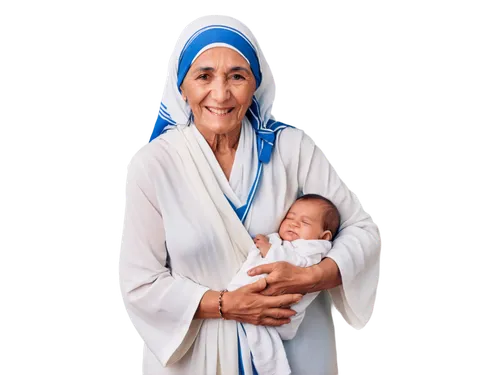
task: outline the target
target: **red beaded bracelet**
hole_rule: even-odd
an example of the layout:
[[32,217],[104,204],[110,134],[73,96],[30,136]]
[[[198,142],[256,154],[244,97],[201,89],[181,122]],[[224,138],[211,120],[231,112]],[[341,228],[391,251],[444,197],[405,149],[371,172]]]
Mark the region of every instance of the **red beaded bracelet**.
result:
[[225,319],[222,312],[222,298],[225,292],[227,292],[227,289],[223,289],[225,290],[220,291],[218,299],[218,305],[220,317],[223,319]]

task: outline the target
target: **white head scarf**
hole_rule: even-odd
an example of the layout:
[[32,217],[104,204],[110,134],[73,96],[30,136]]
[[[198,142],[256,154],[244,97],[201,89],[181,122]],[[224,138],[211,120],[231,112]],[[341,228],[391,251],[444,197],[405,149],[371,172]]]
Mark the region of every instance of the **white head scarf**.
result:
[[170,59],[167,78],[159,113],[150,141],[172,126],[179,124],[187,124],[191,117],[191,108],[183,99],[179,89],[182,80],[190,66],[200,54],[208,49],[222,46],[230,48],[240,53],[248,61],[256,79],[257,85],[252,104],[247,112],[247,116],[252,124],[260,140],[259,157],[263,163],[268,163],[271,154],[276,132],[287,126],[275,121],[271,113],[275,92],[275,85],[272,73],[255,38],[249,29],[242,22],[227,16],[205,16],[194,21],[185,28],[180,36]]

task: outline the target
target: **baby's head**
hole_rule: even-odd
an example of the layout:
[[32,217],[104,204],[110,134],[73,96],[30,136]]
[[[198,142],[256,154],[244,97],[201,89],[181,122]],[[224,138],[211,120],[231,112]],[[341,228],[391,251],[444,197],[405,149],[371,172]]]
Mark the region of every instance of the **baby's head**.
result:
[[340,217],[337,209],[333,203],[327,199],[319,195],[313,194],[307,194],[297,199],[290,208],[282,222],[279,229],[279,234],[282,239],[288,241],[292,241],[297,239],[314,240],[321,239],[331,241],[336,233],[340,223]]

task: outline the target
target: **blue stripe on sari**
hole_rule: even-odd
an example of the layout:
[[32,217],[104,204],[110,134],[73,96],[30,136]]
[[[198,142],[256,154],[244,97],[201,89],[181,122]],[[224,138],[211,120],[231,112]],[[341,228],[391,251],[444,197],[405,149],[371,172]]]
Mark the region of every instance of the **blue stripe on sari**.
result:
[[[241,368],[240,368],[240,375],[245,375],[244,372],[242,360],[241,354],[241,350],[239,340],[239,334],[238,337],[238,347],[240,364]],[[252,368],[252,375],[258,375],[258,373],[255,367],[253,360],[253,356],[251,352],[250,352]],[[241,323],[237,323],[240,324],[242,329],[246,336],[246,331],[243,324]],[[242,371],[243,369],[243,372],[241,372]]]

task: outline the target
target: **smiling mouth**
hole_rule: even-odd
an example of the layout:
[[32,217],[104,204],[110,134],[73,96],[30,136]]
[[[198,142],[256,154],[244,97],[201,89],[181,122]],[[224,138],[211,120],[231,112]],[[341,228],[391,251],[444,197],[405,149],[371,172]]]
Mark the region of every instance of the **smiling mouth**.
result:
[[205,107],[209,112],[217,116],[224,116],[230,113],[231,113],[234,108],[235,107],[227,108],[221,108]]

